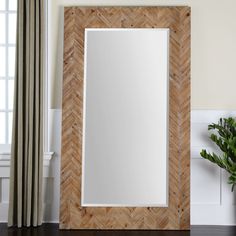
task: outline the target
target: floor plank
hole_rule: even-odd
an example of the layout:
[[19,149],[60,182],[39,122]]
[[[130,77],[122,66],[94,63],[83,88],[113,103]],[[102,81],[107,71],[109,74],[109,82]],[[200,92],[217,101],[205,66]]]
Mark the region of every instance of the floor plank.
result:
[[0,223],[0,236],[59,236],[116,236],[173,236],[236,236],[236,226],[192,226],[190,231],[159,231],[153,230],[155,231],[147,230],[149,231],[140,230],[142,231],[136,230],[131,230],[127,231],[121,230],[100,230],[102,231],[94,230],[59,230],[58,224],[44,224],[39,227],[21,228],[19,229],[15,227],[8,228],[6,223]]

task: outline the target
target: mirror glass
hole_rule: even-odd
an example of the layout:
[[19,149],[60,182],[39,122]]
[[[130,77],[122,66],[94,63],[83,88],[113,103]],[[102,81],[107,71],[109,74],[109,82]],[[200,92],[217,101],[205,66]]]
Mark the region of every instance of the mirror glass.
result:
[[169,45],[169,30],[164,28],[126,29],[112,29],[90,28],[85,30],[84,79],[83,143],[82,170],[82,206],[95,206],[146,207],[150,206],[166,207],[168,203],[168,105],[169,55],[168,51]]

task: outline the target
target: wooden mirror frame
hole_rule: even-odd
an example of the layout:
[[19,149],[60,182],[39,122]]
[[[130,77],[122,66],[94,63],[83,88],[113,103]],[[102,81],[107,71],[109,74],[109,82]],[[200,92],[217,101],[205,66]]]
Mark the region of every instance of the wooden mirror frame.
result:
[[[61,174],[60,219],[60,229],[182,229],[190,229],[190,7],[66,7],[64,11],[64,66],[62,116],[62,141]],[[170,70],[169,93],[169,200],[168,207],[81,207],[81,177],[83,102],[83,81],[84,59],[84,28],[170,28],[169,63]]]

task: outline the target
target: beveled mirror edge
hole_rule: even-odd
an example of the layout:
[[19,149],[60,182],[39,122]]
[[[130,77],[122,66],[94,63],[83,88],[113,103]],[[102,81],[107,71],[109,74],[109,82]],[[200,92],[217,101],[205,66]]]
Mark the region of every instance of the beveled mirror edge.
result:
[[[168,130],[169,126],[169,73],[169,34],[170,28],[85,28],[84,31],[84,67],[83,100],[83,126],[82,149],[82,161],[81,192],[81,206],[84,207],[168,207],[169,195],[169,175],[168,170],[169,170],[168,166],[169,158],[169,134]],[[165,178],[166,186],[166,198],[165,203],[147,204],[149,203],[131,204],[122,204],[112,203],[108,204],[98,203],[85,203],[84,196],[84,177],[85,169],[84,165],[85,161],[85,138],[86,116],[86,83],[87,77],[86,79],[87,73],[87,33],[97,31],[101,32],[106,31],[122,31],[120,32],[127,31],[162,31],[166,32],[167,40],[167,75],[166,86],[167,90],[166,92],[167,98],[167,102],[166,106],[167,110],[166,119],[167,128],[166,137],[166,174]]]

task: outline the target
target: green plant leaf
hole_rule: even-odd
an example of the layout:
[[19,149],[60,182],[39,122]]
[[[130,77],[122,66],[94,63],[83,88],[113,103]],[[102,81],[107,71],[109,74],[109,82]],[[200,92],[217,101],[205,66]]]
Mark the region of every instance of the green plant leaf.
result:
[[232,192],[234,189],[234,187],[236,183],[236,122],[235,118],[231,117],[227,118],[220,118],[218,124],[214,123],[208,125],[208,130],[210,131],[214,131],[214,133],[211,133],[209,138],[210,138],[212,142],[216,144],[216,146],[218,146],[222,153],[222,155],[218,155],[213,152],[211,153],[207,152],[204,148],[200,153],[200,155],[205,159],[217,165],[221,168],[226,170],[230,175],[229,180],[228,178],[228,183],[232,185]]

